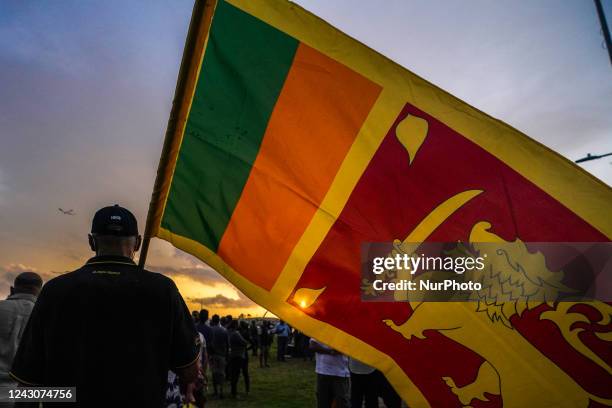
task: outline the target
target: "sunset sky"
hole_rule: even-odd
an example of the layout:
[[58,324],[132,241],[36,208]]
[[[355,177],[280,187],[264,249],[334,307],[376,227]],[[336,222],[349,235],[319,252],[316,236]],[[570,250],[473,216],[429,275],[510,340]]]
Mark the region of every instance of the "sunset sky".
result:
[[[16,273],[35,269],[46,279],[76,268],[92,255],[87,242],[91,219],[98,207],[117,203],[134,211],[142,232],[193,3],[189,1],[76,1],[30,2],[0,1],[0,298],[5,298]],[[489,114],[505,121],[573,161],[590,153],[612,153],[612,72],[593,2],[528,1],[494,2],[485,0],[453,1],[421,1],[301,0],[297,3],[412,71]],[[214,313],[260,315],[264,312],[207,265],[155,238],[149,253],[148,269],[164,273],[174,279],[191,309],[206,307]],[[582,167],[611,186],[612,182],[612,156],[601,160],[583,163]],[[605,1],[608,19],[612,21],[612,1]],[[58,207],[75,210],[74,216],[60,214]]]

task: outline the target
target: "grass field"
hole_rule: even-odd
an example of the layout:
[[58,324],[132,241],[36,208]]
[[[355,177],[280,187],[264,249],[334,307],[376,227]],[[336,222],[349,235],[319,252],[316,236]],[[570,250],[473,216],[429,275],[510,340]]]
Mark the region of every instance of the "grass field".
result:
[[[257,357],[249,356],[249,370],[251,381],[251,390],[248,396],[244,393],[244,381],[241,377],[238,384],[238,392],[239,400],[230,399],[230,386],[227,382],[224,387],[225,398],[221,400],[209,397],[206,407],[215,408],[237,407],[244,408],[273,408],[277,407],[286,408],[311,408],[316,406],[315,393],[316,376],[314,370],[314,361],[305,361],[301,359],[288,359],[286,363],[276,362],[276,341],[271,348],[269,362],[271,368],[259,368],[259,361]],[[212,392],[212,382],[209,382],[209,396]]]

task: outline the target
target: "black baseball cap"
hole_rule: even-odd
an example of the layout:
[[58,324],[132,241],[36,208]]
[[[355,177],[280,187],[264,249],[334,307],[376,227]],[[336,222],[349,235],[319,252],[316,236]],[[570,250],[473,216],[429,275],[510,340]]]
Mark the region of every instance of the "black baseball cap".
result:
[[99,235],[124,236],[138,236],[138,230],[137,221],[134,215],[128,210],[116,204],[115,205],[102,208],[95,213],[92,223],[91,233]]

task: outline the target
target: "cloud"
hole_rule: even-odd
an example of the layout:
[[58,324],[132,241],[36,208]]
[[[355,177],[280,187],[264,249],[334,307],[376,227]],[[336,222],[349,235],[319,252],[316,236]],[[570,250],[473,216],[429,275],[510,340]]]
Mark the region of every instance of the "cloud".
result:
[[194,266],[200,266],[203,264],[202,263],[199,259],[192,255],[177,248],[173,248],[173,251],[172,256],[177,259],[180,260],[184,261]]
[[256,304],[246,297],[239,292],[239,298],[235,299],[229,298],[223,295],[217,294],[216,296],[197,298],[190,297],[186,299],[188,302],[200,304],[202,307],[221,308],[245,308],[258,306]]
[[214,286],[221,283],[226,284],[227,280],[221,275],[211,268],[202,264],[193,266],[176,268],[171,266],[155,266],[147,267],[148,270],[159,272],[169,277],[180,276],[184,276],[203,284],[211,286]]
[[[231,309],[254,308],[258,305],[252,301],[243,294],[221,275],[210,267],[190,255],[181,252],[177,250],[173,255],[173,259],[179,259],[188,263],[188,266],[181,267],[169,266],[151,267],[150,270],[159,272],[175,280],[180,287],[186,302],[192,306],[197,305],[208,308],[215,309]],[[213,289],[199,287],[195,285],[191,288],[184,288],[185,282],[180,278],[186,278],[203,285],[213,288]]]

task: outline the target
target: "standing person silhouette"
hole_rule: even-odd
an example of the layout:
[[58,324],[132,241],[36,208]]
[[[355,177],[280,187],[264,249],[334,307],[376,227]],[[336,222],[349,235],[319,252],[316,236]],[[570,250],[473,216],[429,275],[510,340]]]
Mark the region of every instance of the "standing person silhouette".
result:
[[317,408],[349,408],[349,402],[350,374],[348,364],[348,357],[320,342],[312,338],[309,341],[309,347],[315,354],[315,371],[317,375],[316,392],[317,404]]
[[260,353],[259,358],[260,364],[260,368],[266,367],[270,367],[268,363],[269,353],[269,349],[272,343],[272,336],[270,326],[268,322],[264,320],[261,326],[261,331],[259,334],[259,343]]
[[213,396],[223,398],[223,385],[226,378],[226,371],[229,348],[229,337],[226,329],[221,325],[219,316],[216,314],[212,317],[211,322],[212,332],[209,358],[213,384]]
[[281,320],[276,326],[274,330],[277,336],[277,361],[285,362],[285,357],[289,338],[290,330],[289,326],[283,321]]
[[[26,325],[42,286],[42,280],[40,276],[33,272],[23,272],[16,277],[13,285],[10,289],[10,295],[6,300],[0,301],[0,386],[16,386],[15,381],[8,375],[15,355]],[[9,407],[13,403],[6,403]]]
[[164,407],[169,368],[177,373],[184,388],[192,387],[198,375],[200,344],[192,318],[174,282],[165,276],[141,269],[134,263],[133,258],[141,243],[136,218],[128,209],[115,205],[100,209],[94,216],[88,242],[96,255],[78,270],[54,278],[45,285],[32,312],[14,361],[11,374],[14,379],[23,385],[54,386],[76,386],[76,402],[69,406],[97,407],[128,406]]

